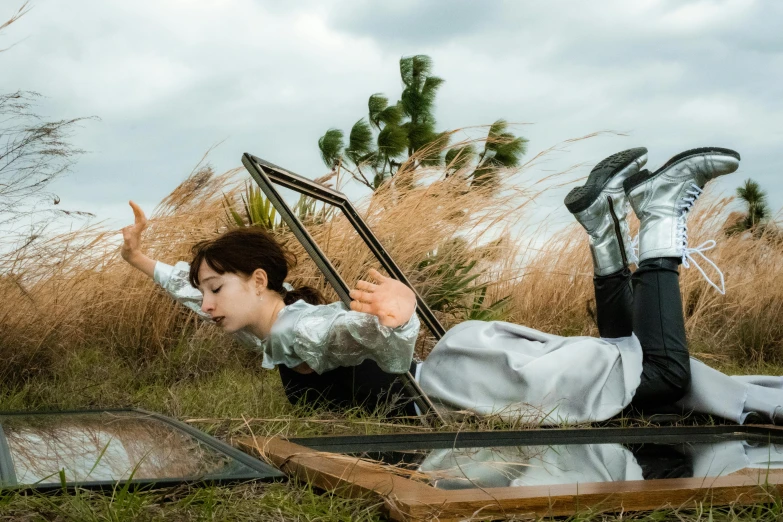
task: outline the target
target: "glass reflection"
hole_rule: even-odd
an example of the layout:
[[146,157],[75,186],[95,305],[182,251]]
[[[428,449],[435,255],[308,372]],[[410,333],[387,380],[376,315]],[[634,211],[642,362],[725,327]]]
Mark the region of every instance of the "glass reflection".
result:
[[703,478],[724,476],[739,473],[760,477],[783,468],[783,445],[744,440],[721,440],[716,442],[665,444],[576,444],[439,449],[435,450],[376,453],[366,453],[362,456],[407,468],[436,487],[442,489],[454,489],[531,486],[677,478]]
[[63,476],[68,483],[115,481],[130,479],[150,480],[171,478],[188,480],[247,471],[253,473],[249,468],[205,444],[187,433],[159,420],[137,412],[119,412],[115,413],[56,414],[16,415],[0,417],[6,462],[10,459],[12,466],[4,465],[3,475],[14,474],[2,477],[4,484],[33,485],[60,484]]

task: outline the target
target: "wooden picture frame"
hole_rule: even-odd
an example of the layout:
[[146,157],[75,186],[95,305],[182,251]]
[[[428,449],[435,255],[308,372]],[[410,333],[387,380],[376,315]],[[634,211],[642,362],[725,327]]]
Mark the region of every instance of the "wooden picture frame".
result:
[[[668,508],[695,507],[701,504],[718,505],[768,503],[778,499],[783,491],[783,470],[744,469],[722,477],[663,479],[537,486],[483,488],[452,490],[443,490],[401,475],[392,467],[344,454],[321,450],[318,443],[311,447],[277,437],[251,437],[238,440],[241,449],[265,458],[285,473],[322,489],[350,497],[374,497],[381,501],[389,517],[398,521],[431,520],[497,519],[512,516],[565,516],[586,512],[644,511]],[[523,432],[487,432],[471,434],[502,441],[504,435],[552,439],[551,445],[582,434],[609,442],[623,433],[649,442],[671,438],[672,430],[708,439],[711,433],[737,435],[754,433],[757,441],[766,434],[777,442],[783,442],[783,429],[772,426],[713,426],[707,427],[647,428],[546,429]],[[406,435],[405,440],[426,440],[428,436],[462,438],[469,434],[433,434]],[[338,437],[301,439],[309,444],[320,439],[327,441],[322,447],[340,447]],[[367,437],[342,437],[356,442],[385,439],[389,440],[396,436],[371,436]],[[471,437],[454,446],[470,446]]]

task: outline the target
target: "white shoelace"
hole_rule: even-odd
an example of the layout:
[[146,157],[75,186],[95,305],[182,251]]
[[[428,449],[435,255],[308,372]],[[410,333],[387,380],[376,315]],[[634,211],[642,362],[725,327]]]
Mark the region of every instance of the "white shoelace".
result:
[[[686,191],[686,195],[679,203],[678,207],[681,212],[678,218],[677,233],[676,237],[678,250],[680,250],[682,257],[682,265],[686,268],[690,268],[691,264],[697,268],[707,282],[721,294],[725,296],[725,287],[724,274],[713,261],[706,257],[704,253],[714,248],[717,243],[713,240],[709,240],[694,248],[688,248],[688,237],[686,216],[703,191],[698,185],[691,183],[691,187]],[[698,255],[711,266],[718,273],[720,280],[720,286],[710,279],[693,255]]]

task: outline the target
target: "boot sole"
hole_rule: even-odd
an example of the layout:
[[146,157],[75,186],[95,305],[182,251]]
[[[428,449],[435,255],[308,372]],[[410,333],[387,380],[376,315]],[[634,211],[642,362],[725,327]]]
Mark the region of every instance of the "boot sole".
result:
[[640,158],[646,155],[648,151],[643,146],[616,153],[599,162],[590,172],[585,185],[573,188],[565,198],[564,203],[568,210],[573,214],[580,212],[588,208],[598,197],[612,178],[630,166]]
[[676,164],[692,157],[702,155],[706,153],[715,153],[733,157],[740,161],[740,154],[734,150],[718,147],[702,147],[685,151],[676,155],[671,158],[662,166],[654,172],[645,169],[631,176],[624,181],[623,188],[627,194],[637,186],[651,179]]
[[700,147],[702,148],[691,149],[678,154],[669,159],[665,164],[656,171],[656,173],[669,167],[689,157],[711,152],[734,157],[738,160],[741,160],[739,153],[730,149],[718,147]]

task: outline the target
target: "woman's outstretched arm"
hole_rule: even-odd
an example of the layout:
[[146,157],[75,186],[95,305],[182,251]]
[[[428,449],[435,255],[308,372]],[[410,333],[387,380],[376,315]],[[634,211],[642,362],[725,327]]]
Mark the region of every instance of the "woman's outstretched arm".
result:
[[352,366],[360,364],[367,358],[374,360],[382,370],[388,373],[404,373],[409,370],[420,326],[419,320],[415,314],[416,301],[414,292],[400,282],[384,276],[372,269],[369,274],[375,282],[360,281],[350,293],[353,300],[349,309],[341,303],[317,306],[300,303],[289,306],[287,313],[281,315],[271,338],[271,351],[283,351],[288,347],[315,372],[322,373],[340,366]]
[[[154,260],[142,252],[141,239],[141,234],[147,225],[147,219],[142,209],[135,202],[129,201],[130,206],[133,210],[135,219],[133,224],[122,229],[123,239],[121,254],[124,260],[151,278],[159,285],[176,301],[194,312],[204,320],[211,320],[210,316],[201,310],[202,295],[199,290],[190,286],[188,279],[189,265],[185,262],[180,262],[173,266]],[[237,339],[247,346],[257,351],[263,351],[261,347],[261,340],[246,331],[240,331],[233,334]]]
[[121,251],[121,255],[124,260],[151,278],[153,278],[156,261],[144,254],[141,249],[141,234],[147,225],[147,219],[145,214],[141,208],[133,201],[128,201],[134,213],[134,224],[127,226],[122,229],[123,243]]
[[130,206],[133,210],[135,220],[134,224],[122,228],[123,242],[121,253],[122,258],[130,264],[152,279],[159,285],[173,298],[205,319],[210,320],[210,316],[201,310],[202,294],[198,289],[191,287],[188,278],[189,264],[181,262],[174,266],[159,262],[143,253],[141,245],[141,235],[147,224],[147,218],[142,209],[135,202],[129,201]]

